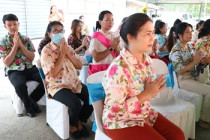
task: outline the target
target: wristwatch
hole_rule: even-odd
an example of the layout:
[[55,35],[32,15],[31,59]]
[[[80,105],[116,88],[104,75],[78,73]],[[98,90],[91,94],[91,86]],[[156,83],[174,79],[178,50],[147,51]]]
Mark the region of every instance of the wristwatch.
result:
[[109,50],[111,53],[113,50],[113,48],[110,47]]

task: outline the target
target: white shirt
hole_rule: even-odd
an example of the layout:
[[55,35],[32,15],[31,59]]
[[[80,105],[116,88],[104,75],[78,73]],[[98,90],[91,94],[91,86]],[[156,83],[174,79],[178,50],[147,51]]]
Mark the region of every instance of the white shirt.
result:
[[[92,38],[90,42],[89,50],[91,53],[95,50],[98,52],[102,52],[108,49],[97,39],[96,38]],[[107,57],[102,60],[98,62],[95,61],[93,57],[93,62],[91,63],[96,64],[111,64],[114,59],[112,55],[111,56],[111,52]],[[112,41],[113,40],[115,36],[114,32],[111,32],[111,31],[107,34],[105,34],[102,30],[98,31],[100,32],[107,38]]]

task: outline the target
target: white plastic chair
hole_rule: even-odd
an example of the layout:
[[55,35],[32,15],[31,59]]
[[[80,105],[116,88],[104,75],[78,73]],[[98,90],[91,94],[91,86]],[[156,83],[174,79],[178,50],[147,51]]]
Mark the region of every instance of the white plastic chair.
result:
[[[102,99],[99,99],[99,100],[92,102],[92,103],[94,110],[95,117],[97,128],[95,135],[95,140],[111,140],[106,134],[103,127],[102,119],[103,107],[103,103]],[[96,84],[100,84],[102,81],[103,76],[105,72],[106,71],[100,71],[102,72],[98,72],[91,75],[87,78],[87,82],[89,93],[90,94],[92,95],[89,95],[91,99],[94,95],[94,93],[91,93],[90,90],[91,87],[89,86]]]
[[68,107],[65,105],[51,98],[50,97],[46,89],[47,89],[47,84],[43,76],[40,60],[37,60],[37,66],[39,70],[45,88],[45,92],[47,97],[46,102],[46,119],[47,123],[56,133],[61,139],[69,139],[69,121]]
[[[25,109],[24,105],[22,101],[16,93],[14,89],[14,92],[11,93],[11,98],[13,106],[17,115],[19,115],[23,114],[23,113]],[[27,88],[29,96],[34,90],[35,90],[39,83],[35,81],[29,81],[26,83],[28,88]],[[40,105],[46,105],[46,96],[43,96],[37,103]]]
[[176,96],[178,98],[191,103],[195,106],[195,120],[196,122],[199,121],[201,112],[202,105],[203,99],[203,95],[193,92],[192,92],[182,89],[179,88],[176,75],[175,71],[173,71],[174,83],[173,92],[174,96]]
[[[185,139],[191,138],[194,139],[195,137],[195,109],[194,105],[190,103],[177,98],[178,97],[174,97],[172,89],[172,87],[168,87],[161,91],[158,96],[150,100],[151,106],[156,110],[159,112],[169,120],[175,124],[182,129],[185,135]],[[162,61],[157,59],[153,59],[153,65],[155,68],[156,74],[158,75],[163,74],[167,74],[169,73],[167,65]]]

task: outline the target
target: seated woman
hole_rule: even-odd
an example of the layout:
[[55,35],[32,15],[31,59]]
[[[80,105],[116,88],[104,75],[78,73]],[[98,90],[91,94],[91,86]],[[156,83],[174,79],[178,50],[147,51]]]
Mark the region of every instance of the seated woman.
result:
[[168,55],[169,57],[169,55],[168,51],[166,47],[167,37],[166,35],[167,31],[167,27],[165,22],[162,22],[158,23],[158,24],[155,29],[155,35],[156,33],[155,39],[153,45],[156,46],[157,44],[158,48],[157,47],[158,51],[158,54],[160,58],[165,58],[169,60]]
[[71,27],[72,33],[69,35],[68,40],[68,45],[70,45],[74,50],[77,54],[84,55],[86,50],[87,50],[89,46],[89,42],[90,38],[87,38],[89,37],[81,34],[82,30],[82,21],[81,21],[77,19],[73,20],[72,23]]
[[[74,51],[70,46],[68,46],[64,38],[64,33],[63,26],[59,21],[54,21],[49,23],[47,29],[48,34],[52,41],[43,48],[41,55],[41,62],[44,73],[46,77],[45,79],[48,83],[48,92],[52,97],[54,99],[64,104],[69,108],[70,132],[71,136],[75,138],[88,137],[89,133],[85,127],[83,126],[82,122],[86,122],[93,110],[92,106],[89,103],[89,99],[87,87],[83,84],[82,84],[78,78],[76,69],[81,69],[82,65],[80,58]],[[80,100],[81,100],[85,103],[82,106]]]
[[[158,58],[162,60],[167,64],[170,62],[168,57],[169,55],[169,54],[168,50],[166,46],[167,38],[166,34],[167,30],[167,27],[165,22],[160,21],[157,25],[156,23],[155,30],[155,35],[156,33],[155,39],[153,45],[153,55],[151,55],[151,57]],[[158,54],[158,56],[156,56],[156,55],[156,50]]]
[[155,110],[150,107],[149,99],[157,95],[160,91],[166,87],[164,83],[166,82],[164,75],[160,75],[157,79],[156,77],[154,69],[152,68],[151,59],[146,53],[152,50],[152,47],[154,39],[154,29],[152,21],[146,14],[138,13],[130,16],[123,24],[120,33],[121,37],[127,45],[121,52],[119,56],[113,61],[105,74],[103,79],[102,84],[105,90],[106,96],[105,98],[103,115],[102,119],[106,134],[113,140],[137,140],[141,139],[146,140],[185,140],[184,134],[181,129],[168,120]]
[[192,38],[191,42],[194,47],[195,45],[195,44],[199,38],[198,39],[198,35],[201,30],[203,26],[204,22],[205,21],[201,20],[196,24],[196,29],[192,37]]
[[97,21],[96,26],[96,30],[100,29],[100,31],[95,32],[92,37],[90,44],[90,48],[89,49],[93,56],[93,60],[92,64],[89,65],[89,69],[88,73],[89,75],[94,73],[97,72],[102,71],[107,69],[113,60],[118,54],[119,56],[119,50],[118,45],[120,40],[119,37],[115,37],[114,33],[110,31],[113,25],[113,16],[111,12],[109,11],[102,11],[99,15],[99,21]]
[[206,84],[200,82],[196,80],[197,76],[196,69],[195,71],[195,66],[199,64],[201,59],[202,55],[201,51],[197,51],[194,55],[194,50],[190,43],[192,36],[192,26],[185,22],[181,22],[183,23],[178,24],[176,31],[176,36],[178,37],[179,41],[172,49],[169,57],[172,63],[177,74],[178,83],[180,88],[183,89],[200,94],[204,95],[203,107],[202,108],[201,112],[200,125],[205,128],[210,129],[210,123],[209,125],[210,119],[210,91],[210,86]]
[[199,73],[199,78],[198,80],[205,83],[210,83],[210,77],[208,75],[210,74],[209,71],[210,55],[210,19],[209,19],[204,22],[204,26],[200,31],[198,35],[198,40],[195,44],[195,47],[196,51],[201,50],[202,54],[201,62],[197,67],[197,73]]

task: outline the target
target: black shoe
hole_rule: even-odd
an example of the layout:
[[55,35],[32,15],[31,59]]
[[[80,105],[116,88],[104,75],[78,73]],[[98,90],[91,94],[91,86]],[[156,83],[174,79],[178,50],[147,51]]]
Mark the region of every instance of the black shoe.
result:
[[27,112],[27,114],[26,112],[27,116],[32,117],[30,118],[35,117],[35,113],[33,112]]
[[37,113],[41,113],[41,111],[37,103],[32,99],[31,98],[30,96],[29,98],[32,103],[33,108],[36,114]]
[[80,139],[81,138],[80,131],[78,130],[76,131],[71,133],[70,131],[70,136],[75,139]]
[[85,126],[83,124],[83,128],[80,130],[79,131],[81,136],[85,138],[89,137],[90,134]]
[[41,111],[37,103],[36,104],[34,107],[35,113],[41,113]]

